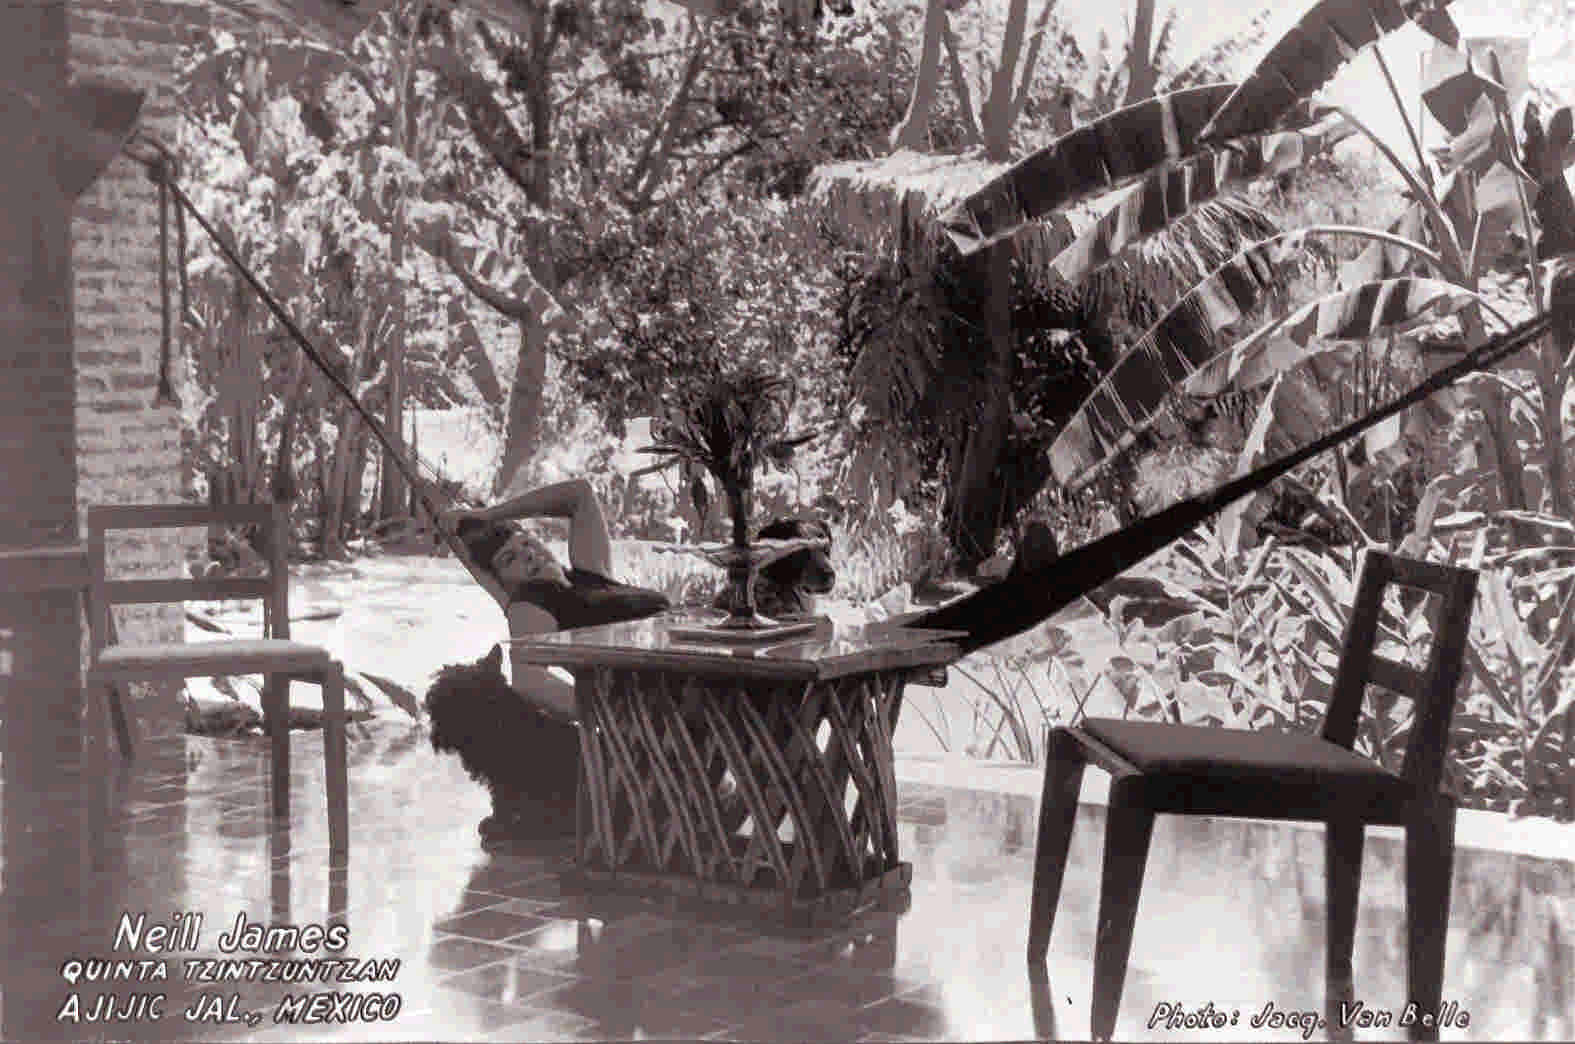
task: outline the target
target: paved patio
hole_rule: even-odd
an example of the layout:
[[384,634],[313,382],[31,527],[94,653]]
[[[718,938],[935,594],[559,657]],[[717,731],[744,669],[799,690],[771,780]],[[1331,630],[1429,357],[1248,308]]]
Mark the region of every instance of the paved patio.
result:
[[[1103,806],[1082,807],[1045,983],[1031,982],[1023,959],[1036,809],[1033,797],[912,783],[902,786],[901,845],[915,872],[909,910],[869,912],[826,939],[791,939],[638,901],[591,900],[562,891],[556,873],[570,857],[566,843],[483,852],[474,829],[489,803],[451,758],[434,756],[419,729],[387,724],[351,737],[352,846],[348,871],[329,871],[319,733],[295,735],[290,829],[269,829],[264,741],[170,737],[150,742],[128,773],[105,781],[107,816],[85,815],[82,784],[42,785],[20,765],[5,765],[4,907],[9,937],[0,1012],[6,1039],[508,1040],[675,1039],[834,1041],[1086,1038]],[[1291,1013],[1322,1012],[1323,881],[1321,832],[1283,825],[1160,818],[1117,1033],[1123,1039],[1301,1040],[1301,1026],[1251,1025],[1267,1005]],[[1457,858],[1445,994],[1469,1020],[1456,1019],[1444,1039],[1568,1039],[1575,1035],[1575,864],[1467,848]],[[346,925],[345,947],[278,954],[292,960],[327,957],[379,962],[390,980],[341,983],[202,982],[211,959],[251,957],[218,946],[239,915],[262,925]],[[1369,1010],[1398,1013],[1404,1002],[1402,851],[1394,837],[1369,835],[1356,956],[1357,996]],[[122,913],[178,927],[201,915],[195,941],[172,932],[177,949],[113,948]],[[351,1013],[374,1020],[311,1024],[274,1021],[283,996],[338,992],[331,1018]],[[162,993],[158,1019],[93,1021],[101,995],[113,995],[114,1012],[143,1011]],[[1184,1018],[1208,1006],[1237,1020],[1219,1029],[1187,1029]],[[133,978],[98,979],[100,959],[148,960],[119,970]],[[1403,1029],[1357,1029],[1355,1039],[1402,1039]],[[136,981],[162,960],[167,981]],[[257,1012],[255,1025],[210,1019]]]

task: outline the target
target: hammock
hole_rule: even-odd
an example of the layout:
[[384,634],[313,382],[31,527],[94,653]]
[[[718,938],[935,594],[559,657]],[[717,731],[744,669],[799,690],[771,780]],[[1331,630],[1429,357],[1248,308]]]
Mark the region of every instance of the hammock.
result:
[[[1185,499],[1127,527],[1072,550],[1043,567],[1016,572],[997,583],[906,621],[906,627],[962,631],[966,635],[956,642],[965,654],[1029,630],[1176,540],[1225,507],[1260,490],[1313,457],[1358,436],[1396,414],[1473,373],[1485,371],[1544,336],[1553,326],[1549,314],[1543,314],[1507,329],[1386,404],[1300,448],[1225,483],[1209,492]],[[301,349],[366,422],[394,464],[411,483],[423,506],[436,517],[436,485],[421,478],[415,465],[326,360],[212,224],[203,217],[173,179],[171,156],[163,146],[148,140],[155,158],[138,157],[161,188],[161,219],[165,192],[203,228],[242,278],[251,286]],[[457,539],[451,532],[443,535],[458,553]],[[160,379],[161,398],[167,382]]]
[[1027,631],[1187,533],[1216,512],[1257,491],[1321,453],[1359,435],[1410,406],[1476,372],[1487,369],[1542,337],[1550,329],[1551,319],[1544,314],[1507,329],[1390,402],[1296,450],[1205,493],[1182,500],[1127,527],[1076,548],[1045,566],[1009,575],[1000,582],[918,616],[905,624],[910,627],[963,630],[968,635],[958,642],[964,654]]

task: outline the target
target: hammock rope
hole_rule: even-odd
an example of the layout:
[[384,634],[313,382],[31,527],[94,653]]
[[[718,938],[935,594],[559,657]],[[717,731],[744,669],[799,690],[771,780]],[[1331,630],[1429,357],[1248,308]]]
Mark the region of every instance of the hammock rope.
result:
[[[189,214],[241,278],[254,291],[296,344],[361,418],[385,450],[387,457],[411,485],[422,505],[434,519],[441,513],[439,471],[396,443],[384,426],[339,374],[218,229],[200,211],[177,182],[174,158],[169,149],[150,135],[141,132],[132,140],[148,150],[142,155],[129,146],[125,152],[146,168],[149,176],[160,188],[161,289],[163,297],[164,341],[161,354],[160,389],[154,405],[165,405],[173,395],[172,385],[166,397],[171,336],[169,293],[167,270],[167,200],[174,200],[179,218],[182,313],[186,308],[184,215]],[[456,552],[460,551],[454,536],[446,532],[442,534]],[[435,478],[427,479],[419,473],[423,465]],[[442,492],[452,502],[457,498]]]

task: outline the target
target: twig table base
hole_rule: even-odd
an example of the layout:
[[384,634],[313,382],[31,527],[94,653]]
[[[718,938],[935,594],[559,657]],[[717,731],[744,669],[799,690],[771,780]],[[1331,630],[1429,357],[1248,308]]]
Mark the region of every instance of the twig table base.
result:
[[907,681],[957,657],[945,633],[820,627],[814,635],[755,651],[686,644],[668,634],[685,621],[668,617],[571,631],[515,644],[528,661],[569,667],[575,675],[581,730],[581,792],[575,880],[590,890],[659,894],[752,912],[804,933],[822,931],[869,904],[905,902],[912,868],[899,859],[892,739]]

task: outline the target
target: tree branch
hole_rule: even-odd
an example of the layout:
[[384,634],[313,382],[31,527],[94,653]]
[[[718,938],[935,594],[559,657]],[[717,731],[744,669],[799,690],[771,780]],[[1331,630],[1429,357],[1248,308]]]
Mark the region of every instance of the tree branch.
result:
[[657,121],[646,138],[633,170],[625,182],[623,193],[632,195],[636,203],[629,209],[638,210],[647,205],[669,160],[678,113],[692,90],[709,50],[709,38],[696,26],[696,41],[680,79]]
[[534,198],[530,165],[535,153],[514,125],[484,79],[461,61],[455,52],[445,49],[435,49],[433,64],[441,83],[454,98],[464,116],[473,136],[506,176],[530,198]]
[[[538,320],[550,325],[573,324],[556,300],[534,277],[527,268],[516,281],[513,293],[498,289],[475,274],[465,262],[458,257],[458,248],[451,236],[446,236],[438,245],[437,253],[468,291],[504,317],[518,321]],[[521,283],[527,284],[523,297],[517,293]]]

